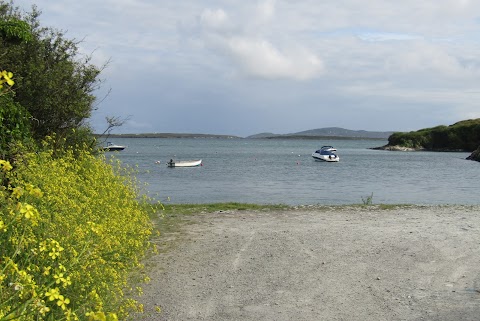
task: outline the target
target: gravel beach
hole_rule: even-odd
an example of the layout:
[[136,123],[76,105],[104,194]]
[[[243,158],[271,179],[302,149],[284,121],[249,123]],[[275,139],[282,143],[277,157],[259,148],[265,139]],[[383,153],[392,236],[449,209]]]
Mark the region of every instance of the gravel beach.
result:
[[138,300],[144,304],[144,313],[134,319],[141,320],[413,320],[480,320],[480,206],[409,206],[386,209],[376,206],[344,206],[340,207],[300,207],[278,211],[232,211],[212,213],[202,213],[185,217],[179,232],[163,234],[158,241],[161,249],[164,242],[170,244],[166,250],[153,257],[147,264],[151,282],[144,286],[144,294]]

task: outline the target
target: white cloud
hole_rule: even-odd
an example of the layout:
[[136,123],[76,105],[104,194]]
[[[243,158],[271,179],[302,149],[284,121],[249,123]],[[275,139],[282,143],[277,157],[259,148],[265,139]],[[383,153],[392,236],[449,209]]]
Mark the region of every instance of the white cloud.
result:
[[474,70],[462,65],[459,61],[461,53],[457,52],[449,53],[449,47],[441,46],[423,41],[410,43],[408,47],[403,46],[402,50],[393,54],[391,57],[388,57],[386,65],[388,71],[403,75],[407,74],[416,75],[421,74],[435,78],[440,77],[448,81],[458,81],[458,78],[465,77],[471,78],[476,71],[477,75],[479,70]]
[[282,52],[267,41],[237,37],[228,39],[228,48],[234,60],[240,64],[244,72],[250,75],[265,78],[288,78],[298,80],[304,80],[312,78],[316,76],[323,71],[323,63],[317,56],[305,49],[300,49],[296,51],[292,51]]
[[421,37],[416,35],[410,34],[391,33],[389,32],[363,32],[358,34],[358,37],[363,40],[368,41],[398,41],[413,40],[421,38]]
[[256,7],[252,7],[250,14],[255,18],[251,20],[245,19],[245,15],[232,16],[222,9],[204,9],[200,16],[200,26],[204,33],[202,35],[205,45],[220,55],[226,55],[234,65],[232,67],[238,72],[250,76],[269,79],[275,79],[282,78],[294,80],[304,80],[311,79],[319,75],[325,69],[322,60],[312,51],[293,41],[289,41],[281,46],[275,46],[268,36],[271,21],[275,15],[275,0],[267,0],[259,3]]
[[257,7],[257,13],[258,19],[264,21],[268,21],[274,17],[275,13],[275,0],[265,0],[267,1],[260,2]]
[[201,13],[200,18],[201,24],[213,29],[218,29],[226,25],[228,19],[227,15],[224,10],[220,9],[206,9]]

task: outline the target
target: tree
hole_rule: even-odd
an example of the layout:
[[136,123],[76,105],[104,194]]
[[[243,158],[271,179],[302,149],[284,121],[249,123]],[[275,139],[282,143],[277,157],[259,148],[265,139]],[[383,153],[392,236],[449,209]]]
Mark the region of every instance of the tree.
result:
[[[0,72],[0,106],[3,108],[0,108],[0,157],[4,159],[9,157],[12,150],[12,143],[17,142],[25,143],[30,141],[31,137],[30,124],[30,115],[21,105],[13,100],[14,95],[11,89],[15,83],[13,79],[13,72],[4,70]],[[10,42],[19,44],[23,42],[31,41],[33,37],[29,30],[28,23],[13,17],[7,20],[0,21],[0,37]]]
[[78,47],[80,42],[67,39],[63,32],[46,27],[41,27],[39,20],[40,13],[34,5],[30,13],[24,14],[10,3],[0,0],[0,66],[4,69],[12,71],[16,76],[16,87],[13,99],[27,110],[31,117],[31,128],[33,137],[38,141],[53,134],[59,142],[74,141],[78,144],[78,139],[70,137],[81,132],[83,138],[90,135],[84,135],[85,131],[91,131],[86,121],[91,116],[95,100],[94,91],[99,88],[101,82],[98,77],[102,69],[91,64],[91,57],[80,55]]

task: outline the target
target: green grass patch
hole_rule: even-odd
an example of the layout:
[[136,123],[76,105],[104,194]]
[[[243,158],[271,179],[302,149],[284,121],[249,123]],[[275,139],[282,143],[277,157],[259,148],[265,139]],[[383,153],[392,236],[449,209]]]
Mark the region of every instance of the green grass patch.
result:
[[212,213],[222,211],[260,211],[279,210],[283,210],[289,208],[287,205],[263,205],[244,203],[229,202],[227,203],[197,204],[171,204],[165,205],[164,215],[179,214],[187,215],[191,214],[208,213]]

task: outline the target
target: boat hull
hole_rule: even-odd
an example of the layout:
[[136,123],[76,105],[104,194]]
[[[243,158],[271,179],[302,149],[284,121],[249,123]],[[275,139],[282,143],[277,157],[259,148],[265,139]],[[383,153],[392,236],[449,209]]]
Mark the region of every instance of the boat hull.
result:
[[121,151],[125,149],[125,147],[123,146],[112,146],[108,147],[104,147],[103,150],[106,151]]
[[125,149],[125,146],[119,145],[114,144],[110,142],[107,142],[107,146],[103,147],[103,151],[121,151]]
[[338,155],[322,155],[318,153],[313,153],[312,156],[316,161],[333,162],[339,162],[339,160],[340,160]]
[[171,161],[167,163],[167,166],[172,168],[177,167],[194,167],[199,166],[202,164],[202,160],[200,158],[200,160],[182,161],[175,161],[171,160]]

